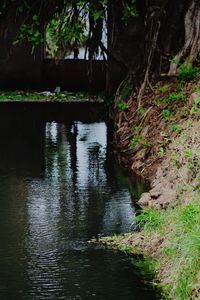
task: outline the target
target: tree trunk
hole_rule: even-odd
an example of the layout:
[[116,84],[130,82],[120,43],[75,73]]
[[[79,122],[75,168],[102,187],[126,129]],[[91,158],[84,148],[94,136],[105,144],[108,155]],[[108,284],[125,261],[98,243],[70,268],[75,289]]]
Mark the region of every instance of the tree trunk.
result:
[[185,32],[185,42],[182,48],[176,55],[171,63],[168,75],[172,76],[177,74],[177,70],[178,64],[181,60],[185,65],[189,65],[193,63],[197,57],[199,53],[200,49],[200,1],[196,0],[192,0],[188,9],[185,15],[185,20],[184,24]]

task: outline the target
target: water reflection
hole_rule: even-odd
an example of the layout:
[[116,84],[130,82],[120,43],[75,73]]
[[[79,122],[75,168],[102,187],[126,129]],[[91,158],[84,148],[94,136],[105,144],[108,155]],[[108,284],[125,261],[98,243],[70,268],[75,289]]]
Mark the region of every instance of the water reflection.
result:
[[[43,155],[45,159],[45,168],[39,177],[25,168],[23,173],[14,165],[4,173],[0,168],[0,199],[1,203],[0,218],[0,237],[2,242],[0,246],[0,300],[11,299],[68,299],[139,299],[142,294],[143,299],[156,299],[155,293],[142,283],[142,279],[139,274],[135,275],[128,259],[106,252],[102,249],[95,249],[87,244],[87,240],[100,234],[110,234],[128,231],[133,219],[135,211],[132,201],[127,181],[118,169],[113,167],[107,144],[107,128],[104,122],[88,124],[78,122],[62,123],[51,122],[46,124],[44,132]],[[134,190],[141,189],[141,185],[137,185]]]

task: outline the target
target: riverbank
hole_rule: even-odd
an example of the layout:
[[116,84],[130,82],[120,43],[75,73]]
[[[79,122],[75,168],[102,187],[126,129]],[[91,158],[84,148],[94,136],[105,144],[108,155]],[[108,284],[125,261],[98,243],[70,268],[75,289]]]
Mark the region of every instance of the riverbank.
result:
[[[149,181],[153,191],[149,194],[149,198],[144,199],[140,204],[158,207],[161,204],[165,206],[169,204],[166,198],[174,198],[174,181],[178,179],[182,182],[182,176],[178,176],[177,168],[174,168],[174,164],[180,167],[184,164],[185,150],[192,148],[197,153],[199,139],[198,132],[200,112],[199,111],[200,80],[198,75],[194,80],[187,82],[180,81],[174,78],[170,81],[161,81],[157,83],[152,87],[153,91],[149,90],[142,100],[139,108],[137,105],[137,93],[130,97],[125,101],[121,97],[116,100],[116,109],[114,123],[115,123],[114,146],[116,154],[119,160],[127,169],[131,170]],[[178,162],[176,156],[180,157],[180,152],[182,152],[182,159]],[[165,197],[165,191],[167,191],[167,197]],[[174,174],[170,171],[175,169]],[[179,146],[184,144],[184,148]],[[170,181],[168,185],[166,181]],[[164,180],[169,175],[168,179]]]
[[170,208],[160,211],[152,209],[145,210],[138,219],[138,223],[144,228],[140,232],[130,233],[124,235],[102,238],[101,242],[110,248],[119,250],[128,254],[143,254],[144,256],[152,259],[151,266],[153,265],[156,276],[156,281],[158,281],[163,293],[164,299],[182,300],[191,299],[199,299],[200,293],[200,272],[199,259],[200,255],[199,244],[200,218],[200,207],[199,198],[186,205],[181,204],[174,208]]
[[[138,174],[149,180],[151,187],[149,193],[144,193],[138,203],[145,208],[137,220],[141,231],[121,236],[116,236],[109,238],[103,238],[101,241],[111,247],[131,253],[141,253],[152,258],[155,263],[155,270],[159,281],[162,287],[164,296],[170,299],[177,300],[200,299],[200,244],[199,240],[200,224],[200,136],[199,132],[200,124],[200,87],[199,72],[190,77],[184,76],[158,82],[143,97],[139,108],[136,100],[137,92],[128,98],[121,96],[116,99],[116,107],[117,113],[115,119],[116,128],[114,137],[116,153],[119,153],[119,159],[121,163]],[[125,95],[127,91],[123,90],[120,95]]]
[[3,102],[10,102],[8,103],[17,102],[34,102],[32,103],[39,102],[61,102],[59,103],[68,102],[98,102],[103,103],[104,101],[102,95],[90,95],[89,93],[83,92],[74,92],[62,91],[61,92],[60,87],[57,87],[55,91],[51,92],[52,91],[35,92],[37,91],[0,91],[0,103]]

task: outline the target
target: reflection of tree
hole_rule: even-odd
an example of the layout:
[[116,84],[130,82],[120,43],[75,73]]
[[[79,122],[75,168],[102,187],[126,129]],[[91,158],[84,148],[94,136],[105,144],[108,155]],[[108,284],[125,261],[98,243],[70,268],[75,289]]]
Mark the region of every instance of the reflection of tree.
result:
[[101,145],[97,143],[96,143],[89,148],[89,154],[88,152],[89,157],[89,161],[88,161],[90,173],[89,171],[89,178],[93,183],[93,184],[97,183],[96,184],[100,183],[100,182],[102,178],[100,178],[100,170],[101,172],[100,166],[102,161],[101,152],[101,148],[100,150]]
[[16,290],[23,290],[24,286],[23,278],[27,276],[27,269],[28,267],[26,259],[22,261],[22,257],[27,257],[27,253],[24,246],[26,241],[28,220],[27,219],[26,209],[29,192],[29,188],[28,184],[24,179],[24,178],[15,172],[11,171],[8,171],[5,177],[0,174],[1,181],[0,196],[1,209],[0,214],[0,275],[1,290],[0,288],[1,299],[6,299],[8,295],[13,299],[16,297]]
[[[108,157],[106,146],[100,143],[96,137],[97,131],[93,130],[93,125],[77,123],[63,124],[54,125],[55,134],[52,134],[53,126],[51,129],[51,135],[47,130],[48,142],[47,153],[50,153],[50,158],[49,170],[50,174],[56,174],[51,179],[52,185],[56,191],[58,188],[58,194],[61,210],[62,225],[67,231],[66,235],[74,239],[77,235],[81,238],[87,238],[107,230],[109,233],[109,229],[114,231],[120,230],[126,222],[123,221],[124,216],[128,214],[127,209],[132,218],[133,211],[131,208],[131,200],[127,188],[127,182],[124,177],[118,169],[113,168],[112,157]],[[121,195],[122,191],[124,195],[125,200]]]
[[77,143],[78,129],[77,124],[75,121],[73,125],[73,130],[70,148],[71,164],[71,168],[73,173],[72,180],[73,187],[74,191],[76,190],[77,182]]

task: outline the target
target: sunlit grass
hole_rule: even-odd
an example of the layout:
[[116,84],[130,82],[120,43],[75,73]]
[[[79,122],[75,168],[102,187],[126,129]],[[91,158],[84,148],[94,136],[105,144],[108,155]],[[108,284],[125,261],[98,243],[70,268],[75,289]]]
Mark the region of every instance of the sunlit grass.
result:
[[167,210],[159,211],[152,209],[146,209],[141,215],[137,217],[139,225],[143,228],[143,232],[149,234],[149,232],[156,233],[160,236],[165,238],[160,250],[158,251],[160,254],[158,269],[165,271],[164,289],[169,297],[169,299],[185,300],[192,299],[199,299],[197,295],[199,294],[200,284],[199,274],[200,270],[200,195],[197,193],[197,198],[187,204],[180,204],[174,208],[168,208]]

